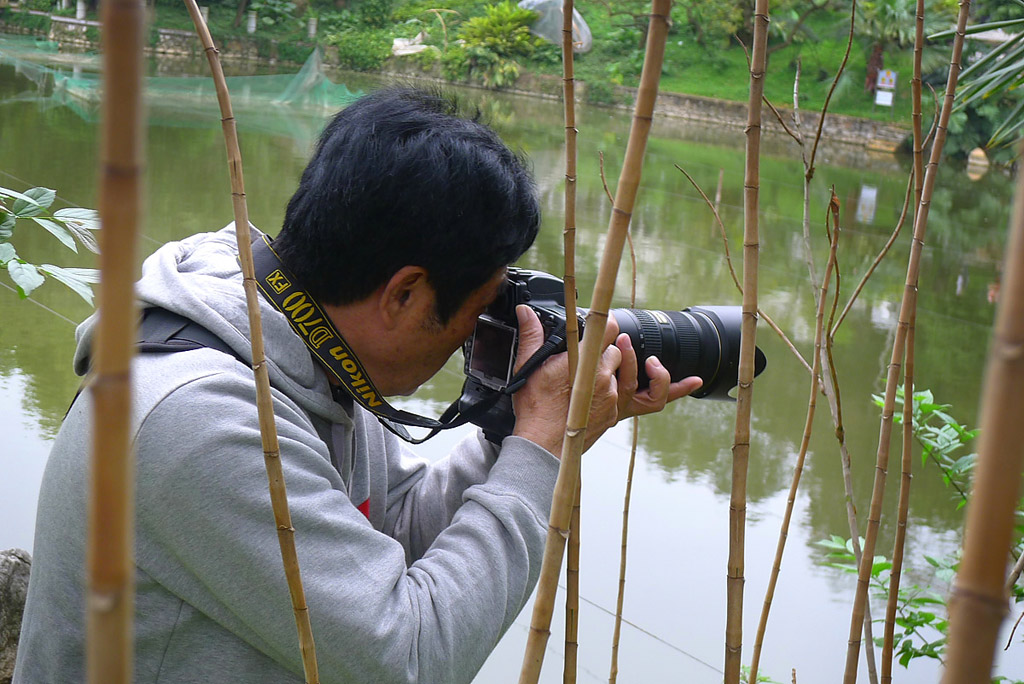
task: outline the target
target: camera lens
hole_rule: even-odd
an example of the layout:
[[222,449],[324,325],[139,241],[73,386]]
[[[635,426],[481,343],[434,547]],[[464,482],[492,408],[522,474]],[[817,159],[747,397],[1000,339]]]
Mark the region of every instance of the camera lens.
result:
[[[703,386],[690,396],[700,398],[729,399],[728,392],[737,384],[742,308],[737,306],[696,306],[680,311],[615,309],[611,312],[619,325],[620,331],[629,335],[638,359],[638,381],[641,388],[648,386],[649,380],[645,370],[646,358],[656,356],[669,371],[673,382],[695,374],[703,379]],[[765,368],[766,360],[760,349],[755,349],[755,376]]]

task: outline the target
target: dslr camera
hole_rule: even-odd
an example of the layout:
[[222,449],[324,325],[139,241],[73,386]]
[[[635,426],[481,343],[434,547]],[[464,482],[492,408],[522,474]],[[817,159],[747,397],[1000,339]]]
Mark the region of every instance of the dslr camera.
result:
[[[509,268],[505,290],[477,320],[474,333],[463,345],[466,378],[459,402],[459,413],[473,415],[470,421],[482,428],[487,439],[496,443],[512,433],[515,423],[511,395],[518,387],[513,373],[518,345],[518,326],[515,309],[518,304],[527,304],[538,314],[547,341],[535,363],[566,349],[565,332],[566,317],[563,280],[541,271]],[[614,309],[610,312],[617,322],[621,333],[628,334],[637,356],[639,389],[649,386],[644,364],[649,356],[656,356],[670,373],[672,382],[698,375],[704,383],[691,397],[730,400],[729,392],[737,384],[742,312],[740,306],[694,306],[678,311]],[[755,375],[761,374],[766,364],[766,356],[758,347],[755,351]],[[582,335],[586,310],[578,309],[579,329]]]

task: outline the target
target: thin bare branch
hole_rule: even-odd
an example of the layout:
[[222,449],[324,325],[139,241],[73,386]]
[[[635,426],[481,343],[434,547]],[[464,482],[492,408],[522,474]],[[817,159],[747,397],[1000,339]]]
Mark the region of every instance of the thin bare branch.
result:
[[[716,206],[710,200],[693,178],[680,165],[674,164],[675,168],[682,172],[701,196],[712,212],[719,230],[723,243],[724,254],[731,278],[742,296],[743,290],[732,263],[726,230]],[[811,372],[811,367],[785,333],[762,309],[758,308],[758,314],[780,338],[808,372]]]

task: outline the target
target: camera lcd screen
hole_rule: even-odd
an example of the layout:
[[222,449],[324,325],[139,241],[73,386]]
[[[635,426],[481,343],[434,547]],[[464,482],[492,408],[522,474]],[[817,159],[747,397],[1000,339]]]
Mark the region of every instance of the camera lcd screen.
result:
[[496,389],[502,389],[508,384],[513,366],[518,330],[484,314],[477,319],[472,345],[471,357],[469,361],[470,374],[479,380],[486,386]]

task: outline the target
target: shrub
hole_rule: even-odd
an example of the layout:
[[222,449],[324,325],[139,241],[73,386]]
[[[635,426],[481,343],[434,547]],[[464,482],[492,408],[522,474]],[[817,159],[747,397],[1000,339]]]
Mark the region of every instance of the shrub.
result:
[[340,66],[357,71],[367,71],[379,69],[390,55],[392,42],[389,32],[382,30],[371,31],[348,31],[327,35],[327,44],[336,46]]
[[22,5],[31,10],[45,11],[48,12],[52,10],[54,5],[54,0],[25,0]]
[[359,23],[367,27],[381,29],[390,26],[392,19],[393,0],[361,0],[358,6],[357,14]]
[[304,63],[313,51],[314,47],[310,45],[291,42],[289,41],[283,41],[278,43],[278,58],[282,60],[297,63]]
[[518,78],[520,67],[516,59],[528,57],[534,53],[540,40],[529,33],[529,25],[536,17],[536,13],[520,8],[511,0],[505,0],[499,4],[486,7],[484,15],[471,18],[462,25],[459,34],[465,45],[450,49],[441,62],[446,78],[472,78],[481,82],[487,87],[500,88],[510,85]]
[[249,7],[258,12],[260,24],[266,27],[286,27],[293,28],[302,26],[302,21],[295,17],[296,4],[287,0],[260,0],[260,2],[254,3]]
[[48,33],[51,22],[49,16],[33,15],[26,11],[17,11],[6,8],[0,8],[0,20],[29,30],[35,32]]
[[614,85],[607,81],[594,79],[585,81],[584,95],[585,101],[592,104],[607,105],[613,105],[618,103],[618,98],[615,92]]
[[529,57],[533,52],[539,40],[529,33],[529,26],[537,16],[535,12],[520,8],[511,0],[505,0],[498,4],[487,7],[484,15],[471,18],[463,24],[459,33],[461,38],[465,40],[467,48],[482,47],[502,58],[511,59],[518,57]]

